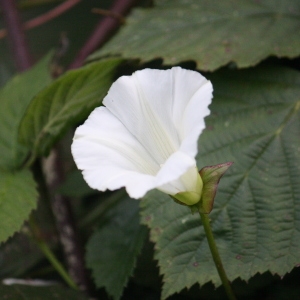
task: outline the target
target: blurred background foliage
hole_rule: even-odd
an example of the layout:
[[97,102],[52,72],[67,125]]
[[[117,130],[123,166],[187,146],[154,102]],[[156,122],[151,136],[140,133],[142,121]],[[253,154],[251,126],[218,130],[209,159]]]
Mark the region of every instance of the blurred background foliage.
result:
[[[19,75],[7,37],[0,38],[0,118],[0,235],[2,243],[0,249],[0,278],[42,279],[55,285],[44,287],[21,285],[0,285],[0,299],[17,299],[135,299],[224,299],[225,295],[219,283],[203,237],[199,232],[200,222],[183,207],[178,206],[160,192],[152,192],[140,202],[129,199],[124,190],[101,193],[90,189],[75,166],[69,150],[74,130],[102,100],[113,81],[118,77],[146,67],[163,69],[175,65],[198,70],[212,80],[215,90],[212,114],[207,120],[207,129],[199,141],[198,167],[233,160],[235,164],[221,184],[212,218],[213,228],[238,299],[297,299],[300,295],[299,277],[300,247],[300,193],[299,189],[300,141],[299,102],[300,6],[298,1],[257,1],[251,0],[235,1],[175,0],[137,1],[136,6],[124,20],[117,18],[122,27],[103,47],[89,56],[87,64],[75,70],[65,72],[98,23],[103,20],[115,1],[82,1],[58,17],[26,32],[30,52],[35,62],[41,61],[31,70]],[[83,292],[67,287],[45,250],[44,245],[72,275],[64,244],[60,242],[62,226],[57,220],[53,204],[58,195],[66,199],[72,208],[71,221],[63,226],[75,223],[76,237],[84,251],[84,261],[88,273],[78,270],[86,278],[73,280],[85,280]],[[64,1],[38,0],[19,0],[17,4],[23,23],[51,10]],[[60,43],[67,45],[65,53],[55,62]],[[51,182],[52,171],[62,174],[55,183]],[[53,150],[59,157],[59,167],[54,162]],[[102,14],[90,12],[94,8],[103,8]],[[6,27],[1,10],[0,28]],[[49,65],[52,74],[61,75],[56,79],[50,79]]]

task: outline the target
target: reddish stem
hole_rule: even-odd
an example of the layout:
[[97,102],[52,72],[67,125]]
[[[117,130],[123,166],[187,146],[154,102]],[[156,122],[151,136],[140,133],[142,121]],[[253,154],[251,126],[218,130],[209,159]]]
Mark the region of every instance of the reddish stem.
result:
[[98,47],[102,46],[117,28],[119,28],[121,22],[116,18],[112,16],[115,15],[123,16],[129,12],[129,11],[138,0],[116,0],[110,9],[112,15],[107,17],[100,21],[89,38],[84,45],[77,55],[72,63],[69,67],[69,69],[73,69],[82,66],[87,56],[97,49]]
[[[51,200],[51,204],[56,222],[56,226],[59,234],[60,241],[63,247],[64,255],[67,262],[69,274],[82,291],[89,291],[89,281],[84,262],[84,252],[73,217],[73,214],[69,199],[57,193],[53,193],[64,180],[64,172],[58,146],[56,146],[52,151],[49,157],[50,162],[48,172],[44,175],[49,176],[48,180],[48,187],[51,192],[52,190]],[[50,176],[49,173],[54,175]]]
[[45,23],[57,17],[65,12],[74,6],[78,4],[81,0],[68,0],[59,5],[53,9],[44,14],[41,15],[31,20],[30,20],[24,24],[24,28],[26,29],[30,29],[36,27]]
[[[39,26],[57,17],[67,11],[74,6],[78,4],[82,0],[67,0],[53,9],[43,14],[28,21],[23,24],[23,28],[24,30],[28,30]],[[1,29],[0,32],[0,39],[6,36],[7,34],[7,30],[5,29]]]
[[[56,220],[56,224],[67,262],[70,274],[74,280],[82,290],[89,290],[89,282],[84,264],[84,260],[83,249],[79,240],[73,218],[69,201],[63,196],[56,194],[52,194],[51,200],[52,208]],[[30,58],[29,51],[22,28],[22,26],[18,12],[14,0],[0,0],[8,30],[8,37],[11,42],[15,60],[19,71],[23,71],[31,67],[32,63]],[[49,190],[53,192],[61,183],[63,180],[64,175],[61,158],[59,156],[58,148],[53,149],[53,159],[51,169],[52,178],[48,183]],[[68,1],[69,5],[72,1]]]
[[9,36],[9,41],[16,66],[17,70],[21,72],[26,70],[31,67],[32,63],[32,59],[31,58],[29,49],[22,27],[21,19],[14,0],[0,0],[0,3],[2,8],[4,19],[7,29]]

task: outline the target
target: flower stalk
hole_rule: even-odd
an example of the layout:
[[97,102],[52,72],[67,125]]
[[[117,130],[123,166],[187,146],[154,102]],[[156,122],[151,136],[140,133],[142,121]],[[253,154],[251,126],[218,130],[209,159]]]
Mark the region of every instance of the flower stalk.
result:
[[41,237],[40,232],[39,234],[39,229],[33,216],[31,216],[29,220],[29,226],[31,230],[31,237],[35,242],[41,251],[45,256],[53,267],[60,275],[67,285],[71,288],[78,290],[78,286],[76,284],[65,269],[64,267],[56,257],[55,255],[47,244]]
[[208,214],[204,214],[199,211],[199,212],[201,219],[205,232],[209,246],[214,262],[220,278],[225,289],[228,299],[232,300],[236,300],[236,298],[226,274],[217,246],[215,242],[210,224],[210,222]]
[[43,253],[48,260],[56,271],[59,273],[62,278],[70,288],[77,290],[78,290],[78,287],[71,277],[70,277],[68,273],[60,262],[45,242],[41,240],[37,240],[36,238],[36,242],[39,248]]

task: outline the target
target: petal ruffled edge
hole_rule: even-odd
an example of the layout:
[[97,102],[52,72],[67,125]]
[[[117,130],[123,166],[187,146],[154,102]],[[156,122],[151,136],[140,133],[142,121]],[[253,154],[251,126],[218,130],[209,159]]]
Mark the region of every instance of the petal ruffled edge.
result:
[[[119,188],[125,186],[127,191],[132,198],[142,198],[150,189],[159,188],[170,194],[175,194],[183,190],[174,190],[174,186],[169,184],[178,179],[193,166],[197,165],[194,158],[197,152],[197,142],[200,134],[205,127],[204,119],[210,112],[208,107],[211,102],[212,94],[212,84],[200,74],[192,71],[193,80],[199,80],[198,89],[193,92],[193,96],[189,99],[185,98],[185,105],[184,113],[178,114],[178,107],[172,103],[173,107],[173,115],[178,121],[176,125],[180,127],[183,138],[179,151],[177,151],[170,156],[155,176],[147,174],[143,174],[133,169],[125,169],[117,165],[108,167],[102,169],[107,176],[106,180],[102,181],[102,185],[99,185],[95,179],[99,178],[99,174],[98,168],[91,170],[87,170],[80,162],[78,165],[80,169],[84,169],[83,174],[86,180],[91,187],[103,191],[107,189],[114,190]],[[169,72],[177,74],[177,82],[184,75],[189,74],[189,71],[174,66]],[[121,77],[126,83],[130,77]],[[76,146],[71,145],[73,149],[76,149]],[[197,87],[197,85],[194,81],[193,85]],[[105,100],[109,99],[109,93]],[[128,95],[132,96],[131,90]],[[113,97],[110,102],[114,102]],[[125,99],[115,99],[119,101]],[[178,120],[178,115],[182,120]],[[122,124],[122,120],[117,120]],[[204,91],[205,97],[202,97]],[[75,153],[77,150],[71,150]],[[172,101],[179,101],[173,99]],[[116,81],[113,86],[116,85]]]
[[201,134],[206,127],[205,123],[205,119],[210,113],[210,109],[208,108],[212,101],[212,97],[213,89],[212,85],[210,81],[206,81],[201,87],[193,96],[186,107],[183,114],[182,121],[183,139],[180,148],[181,151],[193,157],[197,156],[198,148],[198,141]]

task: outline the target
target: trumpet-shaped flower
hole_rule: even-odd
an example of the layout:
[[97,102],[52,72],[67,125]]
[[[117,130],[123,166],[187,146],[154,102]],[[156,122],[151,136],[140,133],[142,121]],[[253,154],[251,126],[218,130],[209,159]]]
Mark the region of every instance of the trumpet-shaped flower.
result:
[[208,108],[212,98],[212,84],[197,72],[183,69],[179,67],[174,67],[169,70],[159,70],[145,69],[134,73],[130,76],[122,76],[112,85],[103,101],[104,106],[96,108],[82,126],[77,127],[72,146],[72,154],[79,169],[83,171],[83,176],[90,187],[101,191],[118,189],[124,186],[131,198],[142,198],[149,190],[157,189],[171,195],[184,204],[193,205],[200,200],[202,188],[202,181],[197,169],[195,159],[199,136],[205,127],[204,119],[210,112]]

